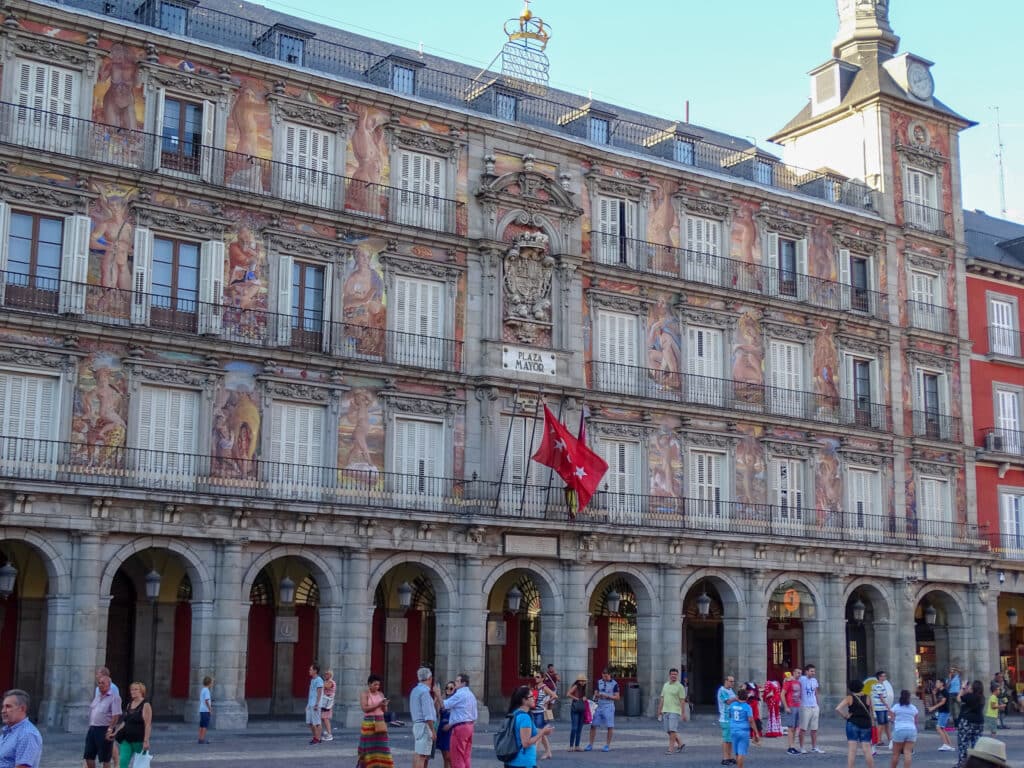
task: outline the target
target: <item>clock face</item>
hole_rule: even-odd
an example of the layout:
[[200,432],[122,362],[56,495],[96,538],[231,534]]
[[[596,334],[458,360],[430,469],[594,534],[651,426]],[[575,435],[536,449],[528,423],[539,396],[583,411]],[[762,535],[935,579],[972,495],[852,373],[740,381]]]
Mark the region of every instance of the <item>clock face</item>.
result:
[[911,62],[907,71],[908,82],[910,93],[919,99],[926,100],[930,98],[933,92],[934,83],[928,68],[919,62]]

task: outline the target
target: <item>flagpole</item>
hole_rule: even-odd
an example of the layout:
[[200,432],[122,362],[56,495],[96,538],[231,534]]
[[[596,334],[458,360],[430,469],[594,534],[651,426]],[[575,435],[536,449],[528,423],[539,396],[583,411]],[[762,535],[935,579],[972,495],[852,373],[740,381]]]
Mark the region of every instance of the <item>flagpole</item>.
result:
[[541,402],[543,396],[541,388],[539,386],[538,391],[537,401],[535,405],[534,424],[530,431],[530,446],[527,453],[524,457],[524,471],[523,486],[518,514],[522,515],[525,504],[525,500],[528,486],[529,472],[529,463],[532,459],[534,449],[535,427]]
[[500,507],[500,495],[503,485],[503,481],[506,468],[511,439],[511,434],[514,427],[518,404],[519,387],[516,387],[513,397],[513,408],[508,433],[507,431],[506,441],[496,497],[496,508]]
[[[545,498],[545,508],[546,508],[550,498],[550,491],[551,483],[553,479],[554,471],[554,467],[549,467],[549,475],[544,500]],[[564,390],[560,398],[559,409],[557,416],[558,421],[561,422],[565,400]]]

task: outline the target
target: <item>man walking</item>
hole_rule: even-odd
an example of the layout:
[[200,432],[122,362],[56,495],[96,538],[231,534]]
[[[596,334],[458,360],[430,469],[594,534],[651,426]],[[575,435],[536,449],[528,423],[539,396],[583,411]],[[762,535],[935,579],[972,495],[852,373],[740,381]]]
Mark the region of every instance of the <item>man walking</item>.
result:
[[738,699],[733,689],[735,678],[731,675],[725,677],[722,686],[718,689],[716,697],[719,713],[719,723],[721,732],[722,752],[722,758],[721,765],[726,766],[735,765],[736,761],[733,757],[732,750],[731,729],[730,725],[728,707]]
[[872,705],[876,722],[879,727],[879,742],[882,742],[884,732],[884,741],[888,744],[888,748],[892,750],[892,724],[890,720],[891,707],[895,703],[893,687],[887,678],[887,673],[883,670],[879,670],[875,675],[877,682],[872,686],[871,695]]
[[602,752],[609,752],[614,730],[615,702],[619,700],[620,696],[618,683],[611,676],[611,670],[607,667],[603,670],[601,679],[597,683],[595,697],[597,701],[597,707],[594,713],[589,735],[589,742],[583,751],[592,751],[597,727],[606,727],[606,744],[602,748]]
[[2,735],[0,735],[0,768],[39,768],[42,751],[42,743],[41,736],[36,726],[27,719],[27,711],[29,704],[29,696],[25,691],[18,689],[11,689],[4,694],[0,716],[3,723]]
[[796,748],[795,741],[799,728],[799,720],[801,697],[801,688],[800,679],[802,675],[802,669],[794,666],[790,676],[784,682],[782,688],[783,692],[782,701],[784,713],[783,725],[787,728],[788,747],[787,752],[792,755],[800,755],[800,750]]
[[110,678],[106,675],[100,675],[97,682],[97,688],[89,710],[89,726],[86,736],[83,758],[88,768],[95,768],[97,759],[102,766],[109,767],[111,761],[113,738],[117,723],[122,713],[122,703],[120,697],[112,692]]
[[804,746],[804,733],[810,731],[811,752],[825,754],[824,750],[817,746],[817,736],[819,724],[819,708],[817,698],[819,683],[816,677],[816,667],[812,664],[807,664],[805,668],[804,675],[800,677],[801,693],[801,700],[799,724],[799,741],[801,754],[808,752]]
[[414,740],[413,749],[413,768],[425,768],[430,757],[436,737],[435,724],[437,712],[431,687],[433,678],[430,668],[423,666],[417,670],[417,684],[410,693],[409,702],[412,721],[412,731]]
[[306,710],[306,722],[310,728],[312,736],[309,744],[314,745],[321,743],[321,703],[324,686],[323,678],[319,675],[319,665],[314,663],[309,666],[310,683],[309,687]]
[[737,768],[744,768],[745,757],[748,752],[752,736],[755,743],[759,743],[760,735],[757,724],[753,715],[753,710],[747,702],[749,691],[742,685],[737,694],[737,700],[730,704],[727,711],[731,730],[731,744]]
[[455,692],[442,702],[442,707],[449,712],[450,749],[449,753],[451,768],[471,768],[472,748],[475,722],[478,716],[478,709],[476,697],[470,689],[469,676],[463,672],[454,677]]
[[658,705],[658,721],[663,721],[665,730],[668,735],[668,748],[666,754],[674,754],[683,750],[684,744],[679,734],[679,722],[685,718],[683,709],[687,696],[686,688],[679,681],[679,674],[678,669],[673,668],[669,670],[669,679],[663,686]]

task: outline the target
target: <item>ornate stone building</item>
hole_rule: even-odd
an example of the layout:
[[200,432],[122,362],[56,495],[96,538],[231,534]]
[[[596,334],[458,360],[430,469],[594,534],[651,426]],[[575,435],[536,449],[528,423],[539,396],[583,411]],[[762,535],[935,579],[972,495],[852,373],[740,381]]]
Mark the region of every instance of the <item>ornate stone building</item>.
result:
[[[841,0],[833,59],[813,72],[810,105],[778,134],[787,162],[739,139],[544,88],[540,77],[478,70],[252,6],[217,0],[69,0],[61,5],[9,0],[0,30],[0,387],[1,588],[0,681],[33,691],[44,724],[83,728],[94,667],[106,662],[118,683],[149,681],[158,714],[189,713],[203,674],[217,677],[219,725],[234,727],[254,715],[300,711],[310,659],[335,668],[348,718],[367,672],[380,671],[398,707],[424,660],[445,680],[464,670],[489,706],[502,706],[512,687],[542,660],[569,674],[611,666],[638,705],[648,708],[668,666],[686,666],[698,701],[709,699],[723,671],[762,681],[794,663],[817,662],[827,695],[840,694],[847,676],[886,667],[908,688],[954,661],[978,674],[995,663],[984,626],[992,621],[987,549],[972,503],[971,415],[961,407],[967,356],[957,132],[971,124],[935,99],[927,60],[898,52],[884,0]],[[570,426],[585,420],[589,442],[611,465],[600,491],[575,520],[547,470],[528,460],[539,441],[539,397]],[[527,14],[509,32],[538,72],[547,29]]]

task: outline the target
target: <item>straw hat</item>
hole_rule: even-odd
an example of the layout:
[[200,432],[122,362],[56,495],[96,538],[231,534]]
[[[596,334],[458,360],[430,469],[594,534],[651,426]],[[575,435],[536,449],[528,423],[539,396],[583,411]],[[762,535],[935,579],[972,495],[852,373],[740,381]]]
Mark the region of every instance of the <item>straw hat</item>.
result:
[[587,678],[585,674],[581,673],[575,677],[574,683],[575,682],[587,682]]
[[967,751],[967,757],[975,757],[986,762],[1001,766],[1007,766],[1006,746],[1004,742],[988,737],[982,737],[977,740],[975,747]]

